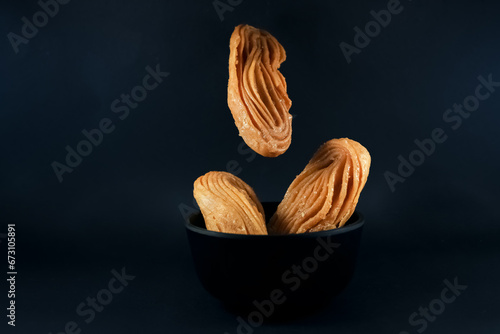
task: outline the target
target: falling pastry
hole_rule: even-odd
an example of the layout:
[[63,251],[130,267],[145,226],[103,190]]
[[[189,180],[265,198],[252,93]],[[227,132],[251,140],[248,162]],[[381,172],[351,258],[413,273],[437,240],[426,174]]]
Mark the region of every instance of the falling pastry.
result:
[[280,64],[286,60],[286,54],[282,45],[269,32],[247,25],[240,25],[235,28],[230,40],[228,95],[228,104],[240,134],[248,146],[258,153],[266,157],[275,157],[284,153],[290,147],[292,128],[291,129],[292,117],[289,112],[291,101],[287,94],[287,86],[284,76],[279,72]]
[[252,188],[239,178],[227,172],[215,172],[213,171],[199,177],[194,183],[194,189],[193,194],[200,208],[208,230],[227,233],[242,234],[267,234],[264,211],[261,204]]
[[289,187],[282,201],[268,224],[268,230],[270,234],[286,234],[312,232],[332,229],[342,227],[353,214],[361,192],[367,180],[371,161],[370,153],[356,141],[345,138],[341,139],[333,139],[323,144],[315,154],[302,172],[295,179]]

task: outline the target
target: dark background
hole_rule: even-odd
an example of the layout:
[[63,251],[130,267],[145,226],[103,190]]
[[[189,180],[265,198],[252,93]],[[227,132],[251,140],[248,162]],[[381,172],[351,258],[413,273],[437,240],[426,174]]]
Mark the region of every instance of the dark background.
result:
[[[494,1],[401,0],[403,9],[348,65],[338,45],[343,41],[353,45],[354,26],[362,27],[372,19],[369,13],[387,8],[387,1],[244,1],[220,19],[211,1],[70,1],[15,54],[6,34],[21,34],[22,16],[30,18],[41,9],[35,0],[1,2],[0,30],[5,36],[0,44],[1,133],[0,233],[6,233],[8,223],[17,222],[17,333],[60,333],[68,321],[76,321],[84,333],[236,333],[236,315],[226,312],[199,284],[192,264],[179,205],[192,206],[192,182],[209,170],[226,170],[226,163],[235,159],[242,171],[237,175],[253,187],[262,201],[280,200],[294,176],[300,172],[319,145],[330,138],[349,137],[362,143],[372,154],[371,172],[357,208],[367,217],[356,274],[350,286],[327,308],[318,314],[284,323],[273,323],[254,330],[258,333],[384,333],[417,332],[408,322],[408,316],[440,295],[445,279],[469,286],[466,291],[427,327],[427,333],[495,333],[500,330],[499,241],[498,187],[500,90],[492,94],[456,131],[443,121],[443,112],[474,92],[480,75],[500,82],[500,6]],[[294,117],[292,145],[285,155],[271,159],[237,152],[241,141],[226,103],[228,41],[234,26],[244,22],[270,31],[285,47],[288,58],[281,69],[286,79]],[[397,173],[399,155],[406,157],[416,148],[413,140],[428,138],[433,128],[443,128],[449,138],[392,193],[383,175],[387,171]],[[116,127],[60,184],[51,166],[52,161],[64,162],[66,144],[74,148],[84,138],[80,131],[96,128],[102,118],[110,118]],[[88,325],[74,312],[77,305],[107,286],[112,270],[123,268],[136,278]],[[147,66],[156,67],[171,74],[123,121],[110,109],[111,102],[141,83]],[[7,288],[2,278],[1,308],[7,308]],[[7,332],[6,317],[2,314],[1,332]],[[5,239],[1,239],[0,250],[6,255]]]

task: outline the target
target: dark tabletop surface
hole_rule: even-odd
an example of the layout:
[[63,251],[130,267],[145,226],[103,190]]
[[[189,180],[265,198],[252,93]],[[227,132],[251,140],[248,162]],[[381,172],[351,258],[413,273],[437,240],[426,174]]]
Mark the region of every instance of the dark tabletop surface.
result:
[[[370,175],[357,208],[367,217],[355,274],[349,286],[333,302],[317,313],[286,321],[275,321],[245,330],[249,333],[500,333],[500,285],[499,151],[500,69],[500,6],[494,1],[403,0],[399,1],[150,1],[122,0],[53,2],[3,1],[0,12],[1,45],[0,180],[0,256],[2,263],[0,333],[238,333],[238,318],[205,292],[195,274],[182,217],[193,209],[192,182],[207,171],[230,169],[253,187],[262,201],[278,201],[320,144],[332,138],[348,137],[359,141],[372,153]],[[255,156],[243,145],[226,104],[228,40],[235,25],[245,22],[269,31],[283,44],[288,56],[281,68],[287,82],[294,117],[292,145],[285,155],[272,159]],[[16,223],[16,327],[8,326],[7,227]],[[58,175],[53,166],[67,165],[67,154],[98,127],[103,135],[90,153]],[[126,95],[138,94],[147,74],[157,82],[143,100],[126,103]],[[399,167],[411,160],[416,166]],[[43,7],[52,14],[37,14]],[[29,30],[34,19],[39,28]],[[428,143],[426,154],[419,143]],[[94,298],[102,303],[91,308]]]

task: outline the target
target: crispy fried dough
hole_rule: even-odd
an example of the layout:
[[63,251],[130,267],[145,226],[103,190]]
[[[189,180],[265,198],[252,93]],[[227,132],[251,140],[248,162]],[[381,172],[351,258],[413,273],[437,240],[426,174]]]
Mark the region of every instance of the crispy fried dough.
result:
[[327,230],[343,226],[353,214],[361,192],[367,180],[371,161],[370,155],[366,149],[356,141],[345,138],[340,139],[333,139],[323,144],[315,154],[302,172],[297,176],[288,189],[276,212],[271,219],[268,228],[269,233],[280,234],[302,233]]
[[194,183],[194,189],[193,194],[200,208],[208,230],[227,233],[242,234],[267,234],[264,211],[261,204],[252,188],[239,178],[227,172],[210,172],[197,179]]
[[266,31],[258,29],[248,25],[240,25],[235,28],[230,40],[229,74],[228,89],[228,104],[240,134],[248,146],[258,153],[266,157],[275,157],[284,153],[290,147],[292,130],[292,116],[288,113],[292,103],[287,94],[287,85],[284,77],[279,71],[280,64],[286,60],[286,54],[284,48],[273,36]]

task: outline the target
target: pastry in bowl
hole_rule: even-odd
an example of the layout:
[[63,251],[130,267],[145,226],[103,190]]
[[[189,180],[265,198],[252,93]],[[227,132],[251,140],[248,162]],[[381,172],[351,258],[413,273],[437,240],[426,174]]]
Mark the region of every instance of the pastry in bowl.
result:
[[367,180],[371,161],[371,157],[365,147],[353,140],[346,138],[333,139],[323,144],[314,155],[306,167],[295,179],[289,187],[282,201],[268,224],[268,230],[270,234],[288,234],[321,231],[342,227],[349,219],[354,212],[361,192]]
[[199,206],[208,230],[227,233],[240,234],[256,234],[267,235],[264,210],[260,202],[252,188],[239,178],[229,173],[212,171],[200,177],[195,181],[193,194]]

